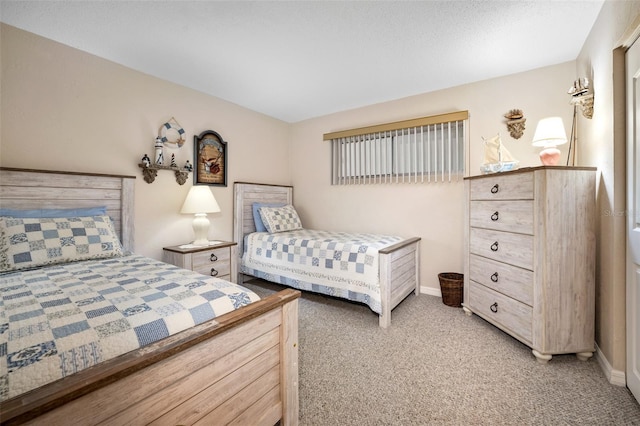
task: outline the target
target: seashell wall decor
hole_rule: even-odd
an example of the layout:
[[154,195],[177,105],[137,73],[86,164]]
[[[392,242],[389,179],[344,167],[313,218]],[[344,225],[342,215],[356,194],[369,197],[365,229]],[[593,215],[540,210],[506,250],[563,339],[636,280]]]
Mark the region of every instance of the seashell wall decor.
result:
[[507,127],[510,134],[514,139],[519,139],[523,135],[525,128],[526,118],[524,118],[523,110],[517,109],[512,109],[507,113],[503,116],[507,119]]

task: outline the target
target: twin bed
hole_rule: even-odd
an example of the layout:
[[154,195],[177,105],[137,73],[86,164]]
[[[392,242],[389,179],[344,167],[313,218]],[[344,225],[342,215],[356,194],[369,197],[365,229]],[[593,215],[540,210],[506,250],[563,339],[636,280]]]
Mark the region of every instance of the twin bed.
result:
[[[133,177],[0,168],[0,208],[13,210],[0,219],[2,233],[0,287],[0,421],[4,424],[217,424],[295,425],[298,421],[297,311],[299,292],[288,289],[260,300],[255,293],[227,281],[210,278],[128,252],[133,248]],[[51,209],[71,209],[81,212],[66,218],[56,218]],[[46,209],[28,214],[36,217],[19,217],[24,210]],[[92,206],[106,207],[94,217]]]
[[[368,305],[374,313],[378,314],[380,327],[388,327],[391,323],[391,311],[412,292],[419,295],[420,289],[419,262],[419,238],[404,238],[374,234],[332,232],[304,229],[293,207],[293,187],[239,182],[234,184],[234,240],[238,243],[239,265],[238,283],[242,283],[243,275],[249,275],[295,288],[343,298]],[[261,221],[268,222],[263,230]]]

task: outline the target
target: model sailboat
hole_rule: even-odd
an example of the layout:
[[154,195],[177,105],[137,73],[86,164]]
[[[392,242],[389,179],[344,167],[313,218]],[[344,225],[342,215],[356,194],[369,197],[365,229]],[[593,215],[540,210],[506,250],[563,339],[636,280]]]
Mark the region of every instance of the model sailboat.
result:
[[499,132],[497,135],[489,139],[482,138],[484,142],[484,160],[481,169],[481,173],[491,173],[512,170],[517,168],[519,162],[513,158],[511,154],[503,144],[502,144]]

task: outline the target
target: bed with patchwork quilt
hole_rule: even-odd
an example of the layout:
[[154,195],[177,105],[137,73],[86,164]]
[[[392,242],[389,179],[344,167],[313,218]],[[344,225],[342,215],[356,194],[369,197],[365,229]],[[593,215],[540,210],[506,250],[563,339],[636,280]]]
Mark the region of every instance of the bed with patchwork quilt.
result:
[[247,183],[234,183],[235,208],[234,237],[239,246],[239,273],[238,282],[242,282],[243,274],[302,290],[311,291],[366,304],[375,313],[379,315],[379,325],[386,328],[391,322],[391,310],[411,293],[419,294],[419,238],[408,238],[367,233],[352,233],[305,229],[293,204],[293,188],[289,186],[270,185]]
[[222,279],[206,276],[133,253],[133,177],[125,176],[4,168],[0,168],[0,424],[214,424],[296,425],[298,421],[297,318],[297,291],[285,290],[261,299],[247,288]]
[[400,237],[300,229],[275,233],[261,232],[252,233],[246,236],[245,249],[242,259],[241,269],[243,273],[296,288],[338,297],[366,304],[377,314],[382,312],[380,287],[378,284],[379,250],[404,240]]
[[251,291],[227,281],[208,277],[148,258],[137,255],[74,262],[22,271],[0,273],[0,394],[0,402],[118,356],[142,347],[256,301],[260,298]]

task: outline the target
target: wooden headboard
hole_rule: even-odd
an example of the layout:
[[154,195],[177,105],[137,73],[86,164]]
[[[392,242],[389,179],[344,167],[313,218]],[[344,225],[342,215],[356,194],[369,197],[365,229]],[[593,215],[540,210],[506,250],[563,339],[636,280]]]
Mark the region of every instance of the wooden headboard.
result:
[[0,167],[0,207],[16,209],[69,208],[106,206],[108,215],[112,218],[124,249],[134,251],[134,176],[128,176],[56,171],[23,169]]
[[262,203],[278,203],[293,204],[293,187],[289,186],[284,186],[263,184],[236,182],[234,185],[234,240],[238,246],[238,256],[241,257],[244,251],[244,236],[256,230],[253,217],[252,205],[257,202]]

